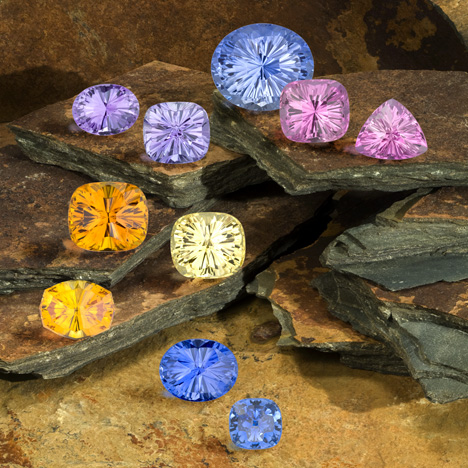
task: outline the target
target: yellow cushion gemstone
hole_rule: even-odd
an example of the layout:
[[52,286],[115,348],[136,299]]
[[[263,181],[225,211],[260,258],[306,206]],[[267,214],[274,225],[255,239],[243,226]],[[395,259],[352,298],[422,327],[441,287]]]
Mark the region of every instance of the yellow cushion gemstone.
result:
[[177,220],[173,228],[171,238],[171,254],[176,269],[184,276],[193,278],[197,277],[204,278],[221,278],[229,276],[241,269],[245,256],[245,237],[242,225],[235,217],[224,213],[204,212],[190,214],[183,216]]
[[69,229],[71,238],[76,245],[84,249],[94,251],[113,250],[121,251],[134,249],[140,245],[146,237],[148,226],[148,210],[146,198],[142,191],[134,185],[121,182],[98,182],[84,185],[78,188],[71,197],[69,208]]
[[114,304],[111,292],[96,284],[80,280],[72,280],[59,283],[45,290],[40,306],[40,311],[43,327],[63,336],[76,339],[86,336],[93,336],[109,329],[111,325],[114,313]]

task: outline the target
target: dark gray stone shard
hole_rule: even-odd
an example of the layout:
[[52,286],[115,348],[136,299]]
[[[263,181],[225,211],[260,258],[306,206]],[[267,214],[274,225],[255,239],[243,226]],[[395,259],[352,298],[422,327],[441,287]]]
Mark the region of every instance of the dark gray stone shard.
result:
[[378,214],[373,222],[348,229],[327,247],[322,256],[322,264],[337,271],[353,274],[370,280],[390,290],[395,291],[443,281],[454,282],[468,278],[468,189],[464,187],[448,187],[433,191],[422,190],[396,203],[382,213]]
[[468,397],[468,364],[466,357],[468,350],[468,321],[463,318],[465,314],[457,309],[449,313],[440,311],[447,305],[447,297],[440,296],[443,290],[456,305],[457,297],[451,297],[445,285],[426,287],[425,293],[434,293],[425,299],[428,304],[432,303],[433,308],[419,303],[418,295],[423,292],[416,289],[405,291],[405,296],[398,298],[396,293],[386,293],[357,277],[336,272],[330,272],[315,278],[312,283],[328,302],[330,312],[337,317],[351,324],[355,330],[382,341],[391,346],[397,356],[401,358],[412,376],[420,383],[428,399],[437,403],[444,403]]

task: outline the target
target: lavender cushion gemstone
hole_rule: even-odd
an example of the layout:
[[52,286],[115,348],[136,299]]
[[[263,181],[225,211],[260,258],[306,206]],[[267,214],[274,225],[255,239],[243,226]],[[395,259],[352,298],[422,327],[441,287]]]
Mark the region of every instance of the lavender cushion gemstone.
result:
[[202,159],[208,151],[210,139],[210,132],[209,119],[205,110],[198,104],[191,102],[167,102],[154,105],[148,109],[144,118],[143,133],[145,148],[149,157],[156,162],[172,164],[189,163]]
[[135,95],[128,89],[120,85],[110,84],[100,84],[88,88],[81,92],[76,98],[73,104],[72,111],[73,117],[77,125],[83,130],[89,133],[97,135],[115,135],[124,132],[133,126],[137,119],[139,114],[139,104]]

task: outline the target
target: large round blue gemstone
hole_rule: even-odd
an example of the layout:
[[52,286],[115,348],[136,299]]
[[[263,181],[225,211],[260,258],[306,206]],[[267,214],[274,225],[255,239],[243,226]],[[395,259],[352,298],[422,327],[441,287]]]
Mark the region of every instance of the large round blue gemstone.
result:
[[306,43],[299,35],[288,29],[277,25],[265,23],[246,25],[230,33],[219,43],[212,57],[211,69],[214,82],[216,86],[226,99],[238,106],[249,110],[260,111],[267,111],[279,109],[280,94],[284,87],[289,82],[313,78],[314,63],[311,51]]
[[212,340],[198,339],[180,341],[174,345],[164,354],[160,364],[160,377],[164,386],[170,393],[179,398],[191,401],[207,401],[219,398],[229,391],[233,386],[237,378],[238,368],[235,356],[225,345]]

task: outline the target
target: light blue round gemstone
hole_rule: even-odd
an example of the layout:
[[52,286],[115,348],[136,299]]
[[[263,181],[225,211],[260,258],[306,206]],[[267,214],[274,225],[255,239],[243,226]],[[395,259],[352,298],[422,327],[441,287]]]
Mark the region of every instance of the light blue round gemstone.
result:
[[174,345],[164,354],[160,364],[160,378],[165,388],[172,394],[181,399],[191,401],[207,401],[216,399],[224,395],[232,388],[236,381],[238,373],[237,361],[233,353],[224,345],[216,341],[203,339],[193,339],[182,341]]
[[237,106],[254,111],[267,111],[279,109],[280,96],[284,86],[290,82],[312,78],[314,69],[314,61],[310,49],[306,43],[299,35],[288,29],[277,25],[266,23],[259,23],[242,27],[228,34],[218,45],[212,57],[211,68],[212,75],[215,85],[225,98]]
[[248,399],[238,400],[232,407],[229,418],[229,426],[231,438],[234,444],[239,447],[245,449],[253,450],[270,448],[278,444],[282,434],[282,419],[281,412],[277,404],[271,400],[262,398],[254,399]]

